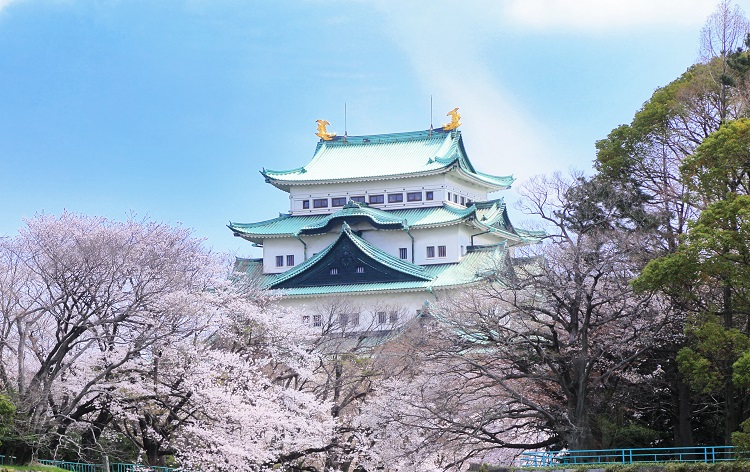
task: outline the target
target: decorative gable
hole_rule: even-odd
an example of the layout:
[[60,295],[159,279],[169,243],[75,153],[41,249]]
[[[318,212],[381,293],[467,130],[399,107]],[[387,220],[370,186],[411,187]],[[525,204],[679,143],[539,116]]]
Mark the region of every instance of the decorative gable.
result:
[[432,280],[423,268],[392,256],[374,247],[354,234],[345,222],[337,240],[313,258],[283,274],[271,286],[276,289],[336,285],[345,285]]

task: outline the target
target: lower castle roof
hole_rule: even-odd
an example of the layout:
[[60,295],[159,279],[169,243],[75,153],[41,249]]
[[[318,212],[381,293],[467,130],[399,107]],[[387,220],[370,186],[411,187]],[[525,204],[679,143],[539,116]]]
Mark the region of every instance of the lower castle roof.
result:
[[417,229],[451,225],[469,221],[483,231],[521,242],[535,242],[544,237],[544,233],[524,230],[514,228],[509,219],[503,199],[482,202],[474,202],[470,207],[462,208],[446,202],[439,206],[392,210],[386,211],[374,208],[364,203],[350,202],[339,211],[326,215],[297,215],[281,214],[278,218],[254,223],[231,223],[227,226],[236,236],[259,243],[264,239],[326,233],[338,223],[347,221],[351,224],[357,219],[365,219],[375,227],[382,229]]

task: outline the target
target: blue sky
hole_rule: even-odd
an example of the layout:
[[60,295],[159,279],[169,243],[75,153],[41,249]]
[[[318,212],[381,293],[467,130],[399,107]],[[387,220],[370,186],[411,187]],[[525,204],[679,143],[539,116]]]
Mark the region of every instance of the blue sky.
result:
[[[445,112],[459,106],[465,143],[472,161],[484,172],[516,175],[519,184],[532,175],[573,168],[590,171],[595,142],[621,123],[627,123],[655,89],[670,82],[697,60],[700,29],[717,3],[703,0],[616,0],[378,1],[171,1],[0,0],[0,235],[14,235],[25,219],[41,211],[56,214],[64,210],[124,220],[131,213],[187,227],[218,251],[258,255],[224,226],[230,221],[249,222],[271,218],[288,209],[288,195],[263,182],[260,168],[283,169],[306,165],[316,145],[315,119],[331,121],[330,131],[344,133],[344,103],[347,108],[347,131],[351,135],[428,129],[432,96],[435,126],[446,122]],[[750,0],[737,3],[748,12]]]

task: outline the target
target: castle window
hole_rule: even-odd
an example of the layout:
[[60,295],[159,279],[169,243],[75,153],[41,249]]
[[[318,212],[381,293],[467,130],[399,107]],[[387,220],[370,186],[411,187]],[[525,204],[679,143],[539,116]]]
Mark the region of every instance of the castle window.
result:
[[411,192],[407,193],[407,201],[421,201],[422,199],[422,192]]
[[354,196],[350,198],[351,200],[351,201],[359,203],[365,203],[365,197],[363,196]]
[[388,202],[390,203],[394,203],[403,202],[403,194],[401,193],[396,193],[392,194],[388,194]]
[[345,205],[346,203],[346,198],[344,197],[336,197],[331,199],[331,206],[334,207],[341,207]]
[[471,199],[467,199],[466,204],[467,206],[471,206],[473,203],[473,201]]
[[276,267],[282,267],[284,264],[284,257],[282,256],[276,256]]
[[444,258],[445,257],[446,257],[447,250],[446,252],[446,246],[438,246],[438,257]]
[[380,204],[384,203],[384,195],[380,194],[381,195],[370,195],[369,198],[369,203],[372,204]]
[[359,313],[353,313],[349,315],[349,322],[351,326],[358,326],[359,324]]
[[313,204],[314,208],[324,208],[328,207],[328,200],[329,199],[326,198],[322,199],[315,199],[313,200]]
[[365,267],[363,266],[360,266],[356,267],[356,273],[359,274],[363,274],[365,271]]
[[342,314],[339,314],[339,324],[342,328],[346,327],[349,322],[349,314],[344,313],[340,313]]
[[387,320],[387,316],[386,312],[377,312],[377,323],[380,325],[385,324]]
[[427,258],[434,258],[435,256],[435,247],[433,246],[427,246],[426,251]]
[[447,195],[447,200],[450,201],[451,199],[451,192],[448,192]]
[[310,201],[308,200],[304,200],[303,199],[302,204],[303,209],[309,209],[310,207]]
[[313,325],[314,327],[318,327],[322,326],[322,319],[321,315],[313,315]]
[[289,266],[294,266],[294,255],[287,255],[286,258],[286,265]]
[[391,311],[389,314],[389,322],[393,324],[395,324],[398,320],[398,312],[394,311]]
[[453,196],[453,201],[454,203],[458,203],[458,197],[455,193]]
[[404,260],[408,259],[408,252],[407,248],[399,248],[399,257]]
[[460,198],[460,203],[461,205],[465,205],[465,198],[466,197],[462,196]]
[[338,272],[337,268],[331,268],[329,274],[330,272],[330,275],[334,276],[338,274]]
[[433,200],[434,196],[434,192],[432,191],[426,191],[425,194],[425,199],[428,200]]
[[303,315],[302,318],[302,323],[306,325],[309,324],[310,320],[310,316],[308,315]]

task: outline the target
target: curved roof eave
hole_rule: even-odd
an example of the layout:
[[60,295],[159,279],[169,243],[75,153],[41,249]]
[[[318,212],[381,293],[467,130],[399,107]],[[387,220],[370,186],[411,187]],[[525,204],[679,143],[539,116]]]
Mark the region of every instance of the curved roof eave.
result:
[[271,177],[265,176],[266,182],[282,190],[287,191],[293,186],[301,185],[325,185],[342,183],[361,182],[372,182],[384,180],[394,180],[443,174],[450,172],[451,167],[446,167],[433,170],[399,174],[391,174],[380,176],[364,177],[344,178],[320,180],[290,180],[276,179]]
[[[359,295],[370,295],[374,293],[380,294],[385,293],[405,293],[428,292],[430,291],[427,286],[427,282],[422,286],[411,288],[395,288],[385,289],[381,288],[363,289],[358,288],[351,291],[342,290],[338,291],[331,291],[333,290],[304,293],[288,293],[294,290],[300,290],[298,289],[268,289],[272,292],[277,292],[281,293],[283,297],[290,298],[314,298],[334,296],[338,296],[342,294],[358,296]],[[329,290],[333,286],[326,286]],[[350,286],[340,286],[343,287],[352,287]]]
[[[496,191],[510,188],[515,179],[513,176],[490,176],[487,174],[483,174],[474,172],[470,172],[463,168],[459,161],[459,164],[456,169],[459,176],[471,182],[482,186],[486,188],[490,191]],[[500,180],[507,181],[507,183],[494,182],[493,180]],[[486,175],[493,178],[492,180],[482,177]]]

